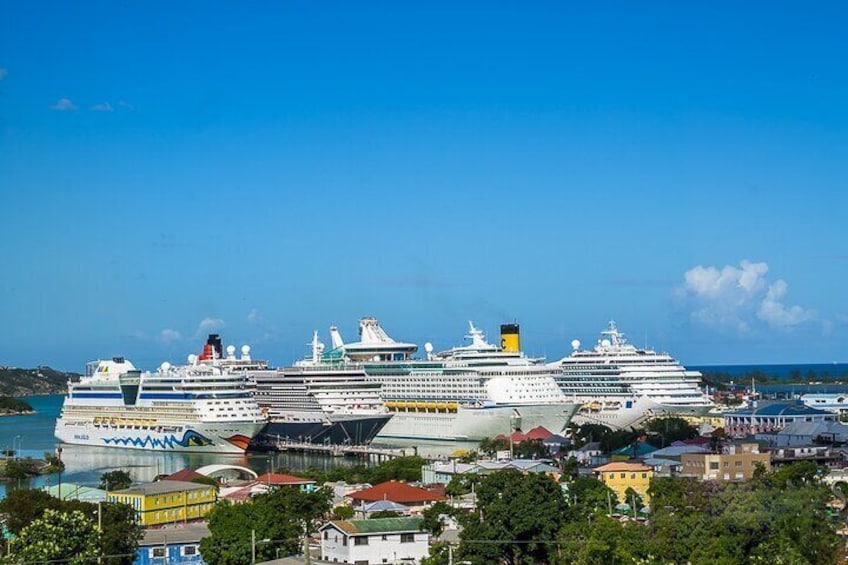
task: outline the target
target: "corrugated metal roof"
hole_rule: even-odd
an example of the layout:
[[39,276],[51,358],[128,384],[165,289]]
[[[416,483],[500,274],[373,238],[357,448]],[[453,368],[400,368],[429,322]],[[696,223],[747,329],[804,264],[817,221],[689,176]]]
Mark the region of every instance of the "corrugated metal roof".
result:
[[320,531],[332,525],[345,533],[352,534],[398,533],[407,532],[416,532],[421,531],[421,524],[423,520],[421,518],[401,517],[395,518],[383,518],[363,520],[337,520],[329,522],[320,528]]

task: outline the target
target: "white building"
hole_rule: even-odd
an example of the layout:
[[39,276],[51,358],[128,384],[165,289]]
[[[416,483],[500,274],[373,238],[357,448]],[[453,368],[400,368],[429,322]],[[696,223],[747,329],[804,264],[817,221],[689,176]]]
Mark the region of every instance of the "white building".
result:
[[422,518],[381,518],[364,520],[339,520],[331,521],[319,528],[321,539],[321,559],[328,562],[357,565],[396,564],[416,564],[429,555],[429,533],[421,530]]

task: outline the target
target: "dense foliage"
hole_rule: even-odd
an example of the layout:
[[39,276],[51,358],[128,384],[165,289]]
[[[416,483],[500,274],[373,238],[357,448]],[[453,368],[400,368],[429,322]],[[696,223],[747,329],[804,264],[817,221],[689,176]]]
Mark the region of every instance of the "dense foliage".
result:
[[310,478],[321,484],[328,482],[344,481],[348,483],[364,483],[377,484],[391,480],[400,480],[412,482],[421,480],[421,467],[428,462],[419,456],[408,456],[392,459],[371,467],[360,465],[345,467],[337,467],[330,469],[321,469],[311,468],[305,471],[299,471],[295,474],[299,476]]
[[65,512],[48,509],[38,518],[25,527],[11,544],[11,553],[3,558],[3,562],[11,565],[60,561],[69,565],[82,565],[95,561],[99,552],[100,536],[95,524],[80,511]]
[[[618,500],[613,492],[595,478],[581,477],[559,486],[543,475],[524,475],[514,472],[501,472],[485,477],[476,490],[480,499],[477,512],[457,516],[464,529],[453,562],[467,561],[473,564],[628,565],[758,565],[762,564],[831,565],[840,559],[836,519],[827,513],[827,503],[834,495],[815,479],[823,472],[812,463],[798,463],[770,473],[761,470],[754,479],[746,483],[701,482],[690,478],[655,478],[650,485],[651,509],[648,520],[641,518],[642,501],[636,496],[628,496],[628,503],[636,502],[638,519],[622,519],[613,513]],[[449,548],[441,543],[434,547],[426,565],[447,565]],[[439,509],[425,515],[425,528],[433,533],[440,532]]]
[[72,378],[77,380],[80,375],[76,373],[69,373],[55,370],[49,367],[41,367],[30,369],[0,366],[0,395],[4,396],[15,397],[46,394],[55,394],[64,393],[67,388],[67,381]]
[[541,440],[526,440],[511,444],[510,439],[491,439],[487,438],[482,440],[479,446],[479,450],[480,454],[490,457],[494,457],[498,451],[503,451],[512,452],[514,458],[525,459],[536,459],[550,457],[550,453]]
[[0,396],[0,413],[28,413],[33,411],[32,406],[25,401],[19,399],[6,396]]
[[130,473],[119,469],[103,473],[100,478],[99,488],[108,491],[113,491],[126,489],[130,487],[133,481]]
[[459,560],[466,560],[475,565],[480,564],[505,563],[510,565],[548,563],[556,556],[556,545],[551,543],[563,525],[567,506],[561,487],[548,476],[541,474],[524,475],[515,471],[503,471],[487,476],[477,487],[478,511],[464,518],[460,545],[457,552]]
[[329,489],[320,489],[310,493],[294,488],[278,488],[266,494],[259,495],[244,503],[235,505],[219,501],[207,518],[211,536],[201,540],[201,551],[204,561],[210,565],[241,565],[251,562],[251,541],[253,531],[257,542],[255,548],[257,561],[270,560],[276,556],[278,549],[283,555],[298,552],[305,536],[314,530],[315,522],[329,513],[332,495]]
[[[142,530],[135,520],[135,511],[128,505],[103,502],[98,510],[98,505],[74,500],[62,501],[39,490],[18,489],[8,492],[6,498],[0,501],[0,510],[7,529],[16,536],[22,536],[25,529],[43,517],[47,511],[54,511],[62,514],[79,513],[95,528],[98,522],[98,511],[102,525],[102,532],[99,538],[99,555],[110,556],[101,560],[106,565],[129,565],[133,563],[133,556],[141,536]],[[65,556],[71,555],[73,539],[68,538],[66,545],[61,545]]]

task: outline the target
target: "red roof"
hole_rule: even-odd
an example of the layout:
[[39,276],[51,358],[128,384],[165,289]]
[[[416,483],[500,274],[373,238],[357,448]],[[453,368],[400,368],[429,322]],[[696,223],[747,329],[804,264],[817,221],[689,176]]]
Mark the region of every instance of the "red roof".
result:
[[541,440],[543,441],[548,439],[555,434],[553,433],[542,426],[537,427],[532,429],[525,434],[525,439],[530,440]]
[[402,504],[423,503],[442,500],[446,497],[421,488],[412,486],[404,482],[394,481],[389,481],[377,485],[371,488],[362,490],[348,495],[348,497],[354,500],[368,502],[383,500],[387,500]]
[[257,477],[256,481],[263,484],[267,484],[275,486],[296,485],[316,484],[314,480],[308,479],[286,474],[276,473],[266,473]]
[[170,480],[191,482],[192,481],[199,478],[203,479],[207,479],[208,477],[199,473],[188,468],[185,468],[172,474],[164,477],[160,480]]
[[520,430],[516,430],[509,436],[513,443],[518,443],[527,439],[525,435]]

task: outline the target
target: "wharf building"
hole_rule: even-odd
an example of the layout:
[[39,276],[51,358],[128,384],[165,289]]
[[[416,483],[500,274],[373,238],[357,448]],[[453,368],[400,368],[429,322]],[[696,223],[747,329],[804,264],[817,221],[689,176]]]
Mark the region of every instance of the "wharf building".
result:
[[730,437],[744,437],[764,433],[777,432],[792,424],[800,422],[833,422],[838,421],[838,415],[832,412],[810,407],[800,402],[776,402],[758,404],[724,414],[724,430]]

